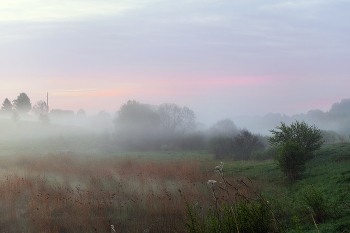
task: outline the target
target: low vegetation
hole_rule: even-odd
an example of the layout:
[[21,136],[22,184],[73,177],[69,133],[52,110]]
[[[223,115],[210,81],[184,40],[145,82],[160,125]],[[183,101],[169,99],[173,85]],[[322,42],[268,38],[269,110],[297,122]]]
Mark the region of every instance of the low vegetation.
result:
[[[214,168],[219,164],[211,155],[202,151],[120,152],[119,157],[111,156],[98,157],[61,154],[1,157],[0,161],[1,167],[0,196],[2,232],[111,232],[111,224],[117,232],[190,232],[197,226],[205,232],[214,232],[221,227],[221,232],[235,232],[238,226],[239,232],[251,232],[251,229],[266,229],[270,232],[317,232],[317,228],[322,232],[347,232],[350,228],[350,197],[349,193],[350,177],[350,143],[325,145],[305,165],[305,171],[301,178],[292,183],[288,182],[273,160],[257,161],[224,161],[223,176]],[[267,224],[253,225],[260,223],[257,219],[271,220]],[[208,180],[216,180],[212,185]],[[212,198],[214,190],[216,199]]]

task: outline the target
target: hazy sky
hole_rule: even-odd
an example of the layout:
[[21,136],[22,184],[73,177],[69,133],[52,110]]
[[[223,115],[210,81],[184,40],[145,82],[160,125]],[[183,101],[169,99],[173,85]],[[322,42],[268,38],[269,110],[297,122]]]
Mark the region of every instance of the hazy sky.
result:
[[166,102],[172,102],[190,107],[197,113],[199,120],[208,122],[211,117],[215,121],[227,117],[241,115],[262,115],[272,112],[295,114],[314,109],[329,110],[331,104],[350,97],[350,0],[228,0],[139,0],[0,0],[0,100],[7,98],[13,101],[21,91],[27,93],[33,104],[40,100],[44,100],[48,91],[50,95],[50,109],[68,109],[76,111],[81,108],[91,113],[103,110],[114,112],[129,99],[156,105]]

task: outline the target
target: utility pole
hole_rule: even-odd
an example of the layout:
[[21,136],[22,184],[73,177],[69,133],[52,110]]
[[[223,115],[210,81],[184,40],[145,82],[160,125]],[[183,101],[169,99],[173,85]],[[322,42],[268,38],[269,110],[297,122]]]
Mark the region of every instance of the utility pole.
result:
[[49,111],[49,106],[48,95],[48,91],[47,93],[47,114]]

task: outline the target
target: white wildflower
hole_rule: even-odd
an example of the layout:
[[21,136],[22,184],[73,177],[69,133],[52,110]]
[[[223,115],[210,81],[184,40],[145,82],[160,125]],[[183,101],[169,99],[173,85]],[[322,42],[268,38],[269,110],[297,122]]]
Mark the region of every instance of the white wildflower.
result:
[[222,171],[224,163],[222,162],[219,163],[221,164],[217,166],[216,165],[215,170],[220,171]]
[[116,232],[114,228],[114,225],[111,225],[111,230],[113,230],[113,232]]
[[207,183],[209,186],[211,184],[212,185],[216,183],[216,181],[214,180],[208,180]]

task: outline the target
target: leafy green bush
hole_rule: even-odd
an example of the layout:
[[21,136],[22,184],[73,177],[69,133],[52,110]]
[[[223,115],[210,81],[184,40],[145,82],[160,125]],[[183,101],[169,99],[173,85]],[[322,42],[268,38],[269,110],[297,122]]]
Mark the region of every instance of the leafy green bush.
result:
[[261,137],[260,135],[256,135],[245,129],[241,130],[240,130],[238,135],[236,135],[233,139],[233,150],[236,159],[241,159],[245,160],[250,158],[251,153],[256,150],[264,149],[265,147],[263,143],[261,141]]
[[313,217],[314,217],[316,221],[320,223],[324,221],[329,214],[328,215],[328,210],[327,203],[321,192],[315,187],[311,185],[312,186],[307,186],[305,191],[303,195],[303,200],[306,205],[311,209],[313,213]]
[[288,141],[283,144],[282,145],[277,157],[276,158],[279,167],[282,172],[286,175],[289,180],[295,180],[301,176],[301,175],[305,170],[306,155],[305,150],[297,143],[292,141]]
[[269,131],[274,135],[268,140],[271,145],[280,146],[288,141],[296,142],[304,151],[308,155],[312,154],[312,153],[320,148],[324,142],[322,139],[322,135],[321,130],[314,125],[310,126],[304,122],[300,122],[296,121],[296,122],[291,124],[290,126],[286,126],[285,123],[281,122],[281,126],[275,128],[280,131],[274,130]]

